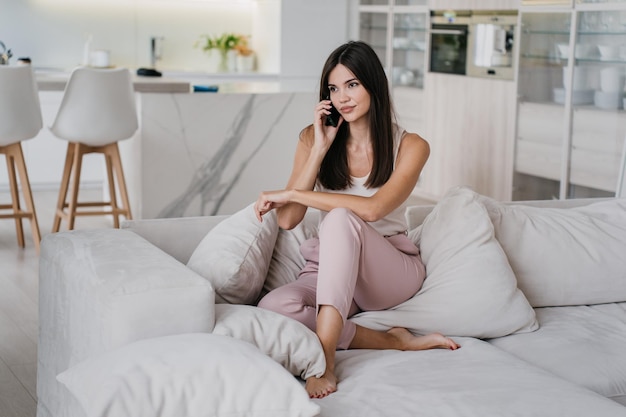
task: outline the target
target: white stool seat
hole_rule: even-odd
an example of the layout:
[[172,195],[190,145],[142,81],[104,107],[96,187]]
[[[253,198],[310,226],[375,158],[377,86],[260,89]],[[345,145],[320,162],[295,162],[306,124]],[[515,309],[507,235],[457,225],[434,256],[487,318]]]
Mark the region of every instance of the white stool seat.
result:
[[[79,67],[73,71],[67,83],[62,102],[54,122],[50,129],[54,135],[69,142],[52,232],[58,232],[62,219],[67,220],[69,231],[74,228],[75,217],[79,215],[113,215],[114,226],[119,228],[119,216],[123,215],[128,219],[132,219],[129,201],[117,142],[131,138],[138,128],[137,112],[130,72],[126,69],[98,69]],[[102,153],[105,157],[109,195],[109,201],[79,202],[78,197],[82,156],[89,153]],[[121,199],[121,207],[117,204],[116,181]],[[78,207],[91,207],[93,209],[80,211]],[[94,211],[93,207],[103,207],[102,211]]]
[[[0,65],[0,153],[5,155],[7,164],[9,183],[13,203],[0,205],[0,219],[11,218],[15,219],[18,243],[20,247],[25,247],[22,219],[26,218],[30,220],[34,244],[38,251],[41,238],[33,199],[22,149],[21,141],[30,139],[36,136],[42,128],[42,117],[36,84],[30,65],[4,66]],[[18,176],[25,205],[25,210],[21,206],[18,183]]]

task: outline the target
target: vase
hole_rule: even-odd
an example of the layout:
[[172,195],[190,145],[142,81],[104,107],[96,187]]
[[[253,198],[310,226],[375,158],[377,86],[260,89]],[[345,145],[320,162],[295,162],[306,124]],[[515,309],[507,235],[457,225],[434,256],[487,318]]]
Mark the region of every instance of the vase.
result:
[[222,55],[220,51],[216,49],[211,49],[206,51],[208,59],[207,71],[212,73],[216,73],[221,71]]
[[246,56],[242,55],[238,55],[237,58],[237,71],[240,72],[251,72],[254,70],[255,64],[255,54],[251,54]]

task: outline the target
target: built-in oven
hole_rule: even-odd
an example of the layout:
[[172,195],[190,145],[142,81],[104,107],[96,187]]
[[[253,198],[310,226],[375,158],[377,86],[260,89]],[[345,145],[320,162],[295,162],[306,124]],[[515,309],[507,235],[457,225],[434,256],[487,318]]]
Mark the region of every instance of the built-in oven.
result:
[[445,73],[489,78],[514,79],[514,59],[516,55],[515,33],[517,22],[517,11],[467,11],[451,11],[431,11],[430,45],[429,68],[430,72]]
[[429,70],[433,72],[466,75],[466,70],[468,39],[469,33],[470,11],[431,11],[430,45]]

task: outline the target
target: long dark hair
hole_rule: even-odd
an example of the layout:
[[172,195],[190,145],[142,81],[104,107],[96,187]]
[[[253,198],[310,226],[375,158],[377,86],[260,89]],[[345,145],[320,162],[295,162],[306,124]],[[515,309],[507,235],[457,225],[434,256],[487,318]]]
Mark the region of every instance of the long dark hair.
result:
[[[330,95],[328,84],[330,72],[340,63],[351,71],[370,95],[369,124],[370,135],[373,140],[373,163],[372,170],[365,184],[368,187],[381,187],[389,178],[393,170],[394,159],[393,142],[393,122],[394,116],[386,74],[380,61],[374,50],[367,43],[360,41],[351,41],[342,45],[333,51],[324,65],[320,82],[320,100],[327,99]],[[326,188],[336,190],[344,189],[352,185],[348,167],[347,151],[346,144],[349,133],[349,123],[343,122],[340,127],[334,141],[322,162],[318,176],[321,183]]]

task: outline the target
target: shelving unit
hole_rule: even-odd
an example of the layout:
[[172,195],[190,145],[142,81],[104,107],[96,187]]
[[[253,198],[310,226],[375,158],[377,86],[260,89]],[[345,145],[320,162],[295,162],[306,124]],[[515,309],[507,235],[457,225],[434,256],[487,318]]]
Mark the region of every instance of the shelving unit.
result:
[[372,46],[382,62],[388,77],[393,96],[396,111],[400,125],[410,131],[420,133],[424,132],[423,95],[424,76],[427,66],[427,35],[429,24],[429,11],[426,0],[361,0],[359,7],[359,38]]
[[382,1],[378,0],[361,1],[359,8],[359,38],[368,43],[374,48],[385,68],[392,86],[404,86],[422,89],[427,53],[426,54],[427,30],[429,23],[429,12],[425,1],[395,0]]
[[626,74],[626,1],[601,1],[579,0],[575,3],[546,6],[535,0],[520,8],[521,39],[518,75],[518,109],[513,200],[613,196],[616,189],[620,157],[626,135],[626,113],[623,109],[624,81]]

